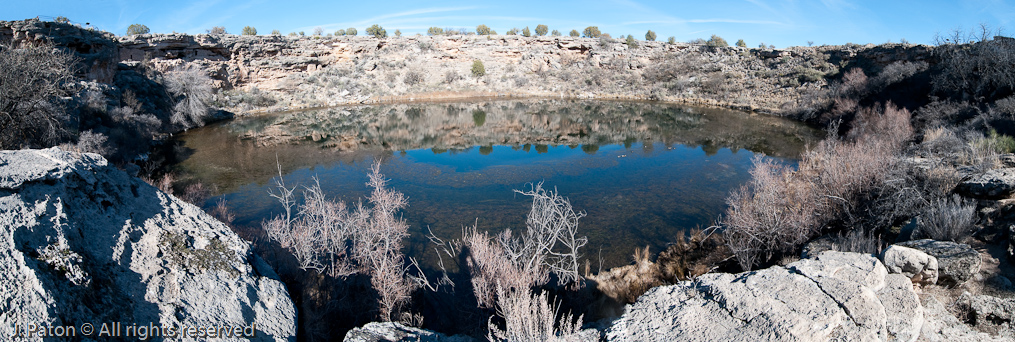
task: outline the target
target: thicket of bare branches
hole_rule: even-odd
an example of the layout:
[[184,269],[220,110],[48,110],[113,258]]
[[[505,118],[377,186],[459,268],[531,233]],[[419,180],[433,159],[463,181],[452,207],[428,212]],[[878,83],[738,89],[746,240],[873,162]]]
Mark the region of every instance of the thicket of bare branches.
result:
[[211,80],[200,67],[194,64],[188,64],[165,73],[164,80],[166,88],[177,100],[176,104],[173,108],[172,122],[187,128],[203,125],[206,117],[209,113],[209,103],[212,97]]
[[370,275],[372,285],[379,295],[380,318],[387,321],[395,317],[401,307],[409,298],[417,283],[407,278],[404,256],[401,251],[402,241],[407,235],[408,226],[403,219],[396,217],[396,213],[407,205],[405,195],[386,188],[386,181],[379,171],[379,164],[374,164],[367,185],[373,189],[368,201],[369,205],[358,204],[352,207],[341,201],[328,200],[317,181],[303,190],[303,204],[297,204],[295,186],[287,186],[281,176],[276,181],[276,190],[271,193],[284,207],[285,213],[263,223],[263,227],[271,240],[276,241],[294,255],[303,269],[312,269],[336,278],[341,278],[359,272]]
[[837,220],[848,222],[860,221],[872,190],[881,188],[898,164],[902,148],[913,132],[910,122],[910,113],[889,103],[883,106],[862,109],[857,113],[851,130],[842,138],[830,137],[804,155],[797,170],[761,158],[755,159],[755,166],[751,171],[752,179],[748,184],[733,192],[727,200],[729,207],[721,222],[727,244],[736,257],[742,268],[747,269],[767,261],[775,254],[795,251],[803,243],[818,236],[830,221]]
[[57,48],[51,43],[26,43],[19,46],[0,44],[0,149],[14,149],[26,147],[50,146],[57,143],[64,132],[64,122],[67,116],[58,98],[66,93],[62,84],[72,79],[75,59],[71,54]]

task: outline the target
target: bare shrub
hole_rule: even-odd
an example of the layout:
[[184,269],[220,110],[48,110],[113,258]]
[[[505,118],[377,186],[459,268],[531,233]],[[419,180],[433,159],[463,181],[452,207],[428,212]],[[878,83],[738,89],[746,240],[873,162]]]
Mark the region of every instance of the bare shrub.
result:
[[550,304],[547,292],[532,296],[528,291],[500,291],[498,298],[498,314],[505,319],[505,327],[503,331],[491,322],[489,328],[488,340],[492,341],[531,342],[554,341],[580,341],[585,340],[581,335],[582,316],[575,318],[569,313],[559,313],[559,305]]
[[459,80],[464,79],[457,71],[453,70],[450,70],[445,72],[444,77],[444,82],[448,84],[452,84],[456,81]]
[[538,282],[545,283],[545,274],[536,274],[528,270],[521,269],[508,258],[508,254],[501,244],[497,243],[485,232],[479,233],[474,226],[464,230],[461,245],[467,250],[466,265],[472,276],[471,280],[478,305],[483,308],[492,308],[496,302],[496,296],[498,289],[509,291],[527,291]]
[[1001,167],[999,148],[996,140],[984,137],[978,133],[970,132],[967,136],[964,152],[960,157],[960,163],[970,167],[976,172],[985,172],[992,169]]
[[886,66],[877,76],[870,80],[871,87],[877,89],[877,91],[881,90],[891,85],[899,82],[927,69],[929,65],[925,62],[920,61],[916,62],[903,61],[899,61]]
[[206,117],[209,113],[209,103],[212,97],[211,80],[198,65],[188,64],[166,73],[165,78],[166,89],[175,97],[177,102],[173,109],[172,122],[186,128],[203,125]]
[[597,289],[606,297],[618,304],[625,304],[632,303],[649,289],[663,284],[664,277],[660,264],[654,263],[650,260],[649,247],[644,249],[636,248],[633,257],[635,264],[612,268],[594,275],[586,275],[589,279],[595,282]]
[[221,222],[231,225],[235,219],[235,215],[228,207],[224,198],[221,198],[216,201],[216,206],[211,210],[210,214]]
[[836,95],[848,97],[859,98],[868,93],[869,84],[867,75],[859,68],[852,68],[845,73],[836,90]]
[[972,231],[975,218],[975,204],[967,202],[957,195],[954,195],[950,198],[942,198],[935,201],[930,205],[926,207],[924,212],[920,216],[918,233],[922,236],[936,240],[946,241],[958,241],[962,238],[970,235]]
[[106,156],[112,150],[106,143],[108,138],[103,134],[89,130],[81,133],[79,136],[78,142],[75,147],[77,151],[83,152],[94,153]]
[[52,43],[37,43],[18,46],[0,44],[0,149],[15,149],[23,147],[35,147],[50,146],[57,143],[60,137],[65,134],[64,123],[68,118],[58,98],[66,93],[62,85],[71,79],[75,58],[69,53],[57,48]]
[[580,256],[579,249],[587,243],[587,238],[577,236],[579,219],[586,216],[585,212],[574,210],[567,198],[560,196],[556,190],[548,191],[542,188],[542,183],[537,183],[528,191],[514,190],[520,194],[532,197],[532,206],[526,220],[527,229],[524,235],[517,239],[512,239],[510,230],[506,230],[500,239],[510,259],[524,270],[536,270],[537,274],[556,273],[561,284],[573,283],[578,284],[581,278],[579,272],[580,265],[578,260]]
[[184,188],[184,192],[180,196],[181,199],[185,201],[196,205],[200,205],[210,196],[210,192],[202,183],[198,182],[196,183],[190,184]]
[[871,232],[867,232],[863,229],[854,229],[847,232],[842,233],[833,239],[831,249],[837,251],[870,254],[879,254],[885,248],[885,244],[880,237]]
[[823,141],[815,148],[805,153],[796,171],[761,158],[756,158],[750,182],[731,194],[727,201],[729,207],[721,223],[728,246],[744,270],[767,261],[777,253],[793,252],[803,243],[817,236],[827,223],[837,219],[846,222],[855,222],[863,219],[865,208],[863,204],[872,190],[883,187],[887,178],[897,166],[902,147],[912,134],[909,111],[889,105],[860,110],[845,138],[831,137]]
[[423,81],[424,77],[422,73],[415,71],[407,71],[402,81],[407,85],[412,86],[417,84]]
[[406,198],[401,193],[386,188],[386,181],[379,172],[379,164],[374,164],[367,185],[373,189],[366,206],[361,203],[350,207],[343,202],[327,200],[318,182],[303,191],[304,203],[296,206],[295,187],[287,187],[280,176],[276,181],[276,191],[271,193],[283,206],[286,212],[262,224],[269,237],[291,252],[297,259],[302,269],[313,269],[333,277],[344,277],[358,272],[370,274],[372,287],[378,292],[379,315],[382,320],[389,321],[394,318],[415,287],[414,283],[407,279],[404,257],[401,252],[402,240],[407,236],[408,225],[401,218],[396,218],[395,213],[406,206]]

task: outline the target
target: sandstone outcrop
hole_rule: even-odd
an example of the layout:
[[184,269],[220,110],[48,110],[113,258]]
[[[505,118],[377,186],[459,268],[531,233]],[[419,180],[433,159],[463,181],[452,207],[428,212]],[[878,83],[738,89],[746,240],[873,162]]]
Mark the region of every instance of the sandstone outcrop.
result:
[[811,259],[806,259],[784,266],[737,274],[708,274],[689,282],[654,288],[628,307],[628,311],[609,328],[606,335],[610,341],[749,341],[815,341],[838,340],[871,341],[916,341],[924,321],[923,309],[909,279],[902,275],[890,274],[877,259],[869,255],[829,251]]
[[0,340],[42,340],[38,335],[28,339],[24,331],[30,324],[52,326],[77,326],[76,336],[87,337],[81,327],[84,323],[93,323],[96,335],[104,323],[121,322],[125,327],[133,324],[182,330],[187,327],[246,328],[255,335],[250,340],[295,340],[296,312],[285,287],[266,263],[251,253],[250,246],[227,227],[193,205],[184,202],[114,168],[98,155],[72,153],[53,148],[42,150],[0,151],[0,321]]

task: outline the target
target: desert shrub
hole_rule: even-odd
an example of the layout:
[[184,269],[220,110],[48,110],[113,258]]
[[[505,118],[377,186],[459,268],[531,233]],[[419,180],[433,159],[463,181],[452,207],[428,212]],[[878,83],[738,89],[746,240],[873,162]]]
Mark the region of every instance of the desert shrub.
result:
[[746,42],[742,39],[740,39],[736,42],[736,46],[739,47],[747,47],[747,46]]
[[580,34],[576,29],[575,31],[574,29],[569,32],[569,36],[574,37],[579,37],[580,35]]
[[271,35],[274,36],[281,36],[281,34],[279,30],[275,29],[271,31]]
[[424,77],[422,73],[413,70],[413,71],[407,71],[403,79],[403,80],[406,85],[412,86],[417,84],[423,81]]
[[519,34],[519,30],[516,28],[511,28],[513,29],[509,29],[506,33],[506,35],[517,35]]
[[148,27],[142,24],[131,24],[128,28],[126,34],[129,35],[148,34],[150,31]]
[[927,69],[929,65],[925,62],[920,61],[916,62],[903,61],[899,61],[886,66],[878,75],[870,80],[870,87],[878,91],[899,82]]
[[105,156],[110,155],[110,147],[107,143],[108,139],[106,135],[89,130],[81,133],[78,137],[78,141],[74,148],[78,152],[96,153]]
[[[346,35],[352,36],[356,36],[358,33],[357,29],[353,27],[351,27],[344,30],[346,31]],[[368,32],[369,34],[369,31]]]
[[729,46],[727,42],[721,37],[717,35],[712,35],[710,39],[706,42],[706,46],[713,47],[727,47]]
[[924,212],[920,215],[918,232],[922,237],[944,241],[958,241],[962,238],[971,235],[975,218],[975,204],[965,201],[958,195],[953,195],[950,199],[946,197],[938,199],[925,208]]
[[76,60],[72,55],[48,43],[28,44],[18,47],[11,45],[0,45],[0,149],[15,149],[23,147],[34,147],[51,146],[59,141],[60,136],[65,134],[64,123],[68,119],[59,97],[66,95],[64,84],[73,78],[73,66]]
[[376,38],[385,38],[387,37],[387,33],[385,29],[384,29],[380,26],[376,24],[374,24],[366,29],[366,33],[375,37]]
[[645,40],[648,41],[655,41],[656,37],[657,37],[656,33],[649,29],[645,35]]
[[165,74],[164,81],[167,90],[176,100],[171,121],[186,128],[203,125],[205,118],[209,113],[209,108],[208,104],[212,97],[211,80],[200,67],[194,64],[189,64],[179,67]]
[[872,232],[868,232],[864,229],[854,229],[847,232],[840,233],[832,239],[831,249],[835,251],[869,254],[879,254],[886,247],[880,236],[877,235]]
[[315,36],[319,36],[323,35],[323,28],[321,27],[315,27],[313,31],[313,35]]
[[541,24],[536,26],[535,32],[537,36],[545,36],[548,32],[548,27],[545,25]]
[[444,30],[442,28],[438,27],[430,27],[427,32],[427,34],[432,36],[437,35],[442,35],[444,34]]
[[907,110],[897,108],[890,104],[860,110],[849,132],[842,138],[830,137],[803,155],[797,170],[758,158],[751,172],[752,179],[748,184],[733,192],[727,200],[729,207],[721,223],[727,244],[742,268],[746,269],[770,261],[774,255],[793,253],[803,243],[819,235],[830,221],[852,222],[864,213],[867,195],[873,190],[881,188],[895,169],[903,146],[913,132],[909,122],[910,115]]
[[299,30],[298,35],[301,37],[305,36],[305,32],[304,31],[300,31]]
[[401,32],[399,29],[396,29],[394,33],[396,37],[400,37],[402,33]]
[[638,46],[638,44],[632,35],[628,35],[625,43],[627,45],[631,48],[637,48]]
[[668,36],[667,43],[670,44],[675,44],[676,42],[675,37],[671,36],[669,38]]
[[607,33],[605,34],[601,34],[599,37],[599,42],[600,46],[606,49],[612,48],[614,41],[611,36]]
[[444,77],[444,82],[448,84],[451,84],[458,80],[462,79],[462,77],[457,71],[453,70],[449,70],[445,72]]
[[228,34],[226,30],[223,26],[214,26],[214,27],[208,30],[207,29],[207,33],[214,35],[219,35]]
[[524,27],[521,32],[524,37],[529,37],[531,36],[531,32],[528,26]]
[[290,32],[288,35],[288,36],[293,37],[297,36],[297,33],[295,32]]
[[54,22],[68,24],[70,23],[70,21],[67,17],[63,16],[57,16],[54,20]]
[[551,36],[557,37],[562,36],[561,32],[555,29],[555,30],[552,31]]
[[589,26],[584,29],[582,33],[583,36],[589,38],[596,38],[600,37],[601,33],[597,26]]
[[816,69],[804,67],[798,67],[793,71],[796,75],[798,80],[802,83],[809,82],[816,82],[824,79],[825,74],[821,71]]
[[989,142],[985,142],[998,153],[1011,153],[1015,152],[1015,138],[1007,135],[1000,134],[994,129],[990,129],[987,138],[985,139]]
[[488,340],[493,341],[528,342],[559,341],[581,341],[586,339],[580,336],[583,316],[575,318],[569,313],[560,313],[559,305],[552,304],[546,292],[534,296],[528,291],[507,291],[501,290],[499,296],[497,312],[505,320],[505,326],[503,330],[490,322]]
[[991,109],[991,112],[998,116],[1002,116],[1011,119],[1015,119],[1015,96],[1009,96],[1009,97],[996,101]]
[[242,35],[257,35],[257,29],[251,26],[246,26],[242,29],[241,34]]
[[346,30],[344,29],[340,29],[335,32],[334,33],[335,36],[342,36],[346,35]]
[[475,60],[472,65],[471,68],[471,74],[475,77],[480,77],[485,75],[486,73],[484,65],[481,60]]
[[379,172],[379,164],[374,164],[367,184],[373,189],[367,200],[368,205],[347,206],[345,202],[327,200],[318,182],[303,191],[304,203],[297,206],[294,194],[296,188],[286,186],[281,177],[275,181],[277,189],[270,194],[283,205],[285,212],[262,224],[270,239],[277,242],[295,256],[303,269],[311,269],[335,277],[344,277],[357,273],[370,274],[372,288],[377,291],[381,320],[390,321],[408,299],[415,285],[405,274],[405,261],[401,251],[402,241],[408,234],[406,221],[395,216],[396,212],[404,208],[406,204],[405,195],[386,188],[386,181]]
[[491,30],[488,26],[484,25],[480,24],[482,25],[478,25],[476,29],[476,33],[479,35],[489,35],[493,34]]

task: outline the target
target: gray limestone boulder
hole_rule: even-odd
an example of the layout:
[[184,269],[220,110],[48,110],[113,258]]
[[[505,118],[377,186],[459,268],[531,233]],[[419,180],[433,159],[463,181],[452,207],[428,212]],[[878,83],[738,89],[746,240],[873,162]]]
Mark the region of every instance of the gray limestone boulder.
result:
[[396,322],[371,322],[361,327],[355,328],[347,333],[344,339],[345,342],[407,342],[411,341],[430,342],[471,342],[475,340],[470,337],[462,335],[448,336],[442,334],[427,330],[409,327]]
[[906,247],[893,245],[888,247],[878,256],[890,273],[903,275],[910,278],[914,284],[929,285],[937,284],[938,274],[938,263],[936,258],[918,250]]
[[902,275],[890,274],[878,260],[870,255],[829,251],[812,258],[798,261],[785,266],[737,274],[709,274],[674,285],[654,288],[627,307],[627,312],[606,331],[607,339],[613,341],[815,341],[839,340],[862,341],[916,341],[923,322],[922,307],[909,279]]
[[[228,340],[286,341],[296,339],[296,311],[285,287],[268,265],[251,253],[250,246],[224,225],[194,206],[165,193],[111,166],[99,155],[72,153],[53,148],[42,150],[0,151],[0,340],[12,340],[32,324],[54,326],[76,326],[78,337],[86,337],[82,324],[93,324],[95,335],[114,321],[125,327],[133,325],[155,327],[163,331],[190,331],[197,340],[211,338],[206,327],[215,327],[215,338],[224,337],[227,329],[245,334]],[[178,340],[181,336],[162,333],[169,340]],[[204,336],[197,333],[196,327],[205,327]],[[26,340],[43,340],[39,335]]]
[[963,181],[956,187],[956,192],[964,196],[969,197],[987,199],[1001,199],[1007,197],[1015,191],[1015,168],[1001,168],[990,170],[981,174],[974,175]]
[[985,330],[990,331],[994,334],[1010,340],[1015,340],[1015,298],[1001,298],[985,295],[973,295],[967,292],[958,297],[957,303],[967,311],[967,318],[971,324],[977,325],[980,330]]
[[955,286],[964,283],[975,275],[980,269],[982,261],[978,252],[968,245],[964,244],[946,241],[939,241],[926,239],[896,243],[897,246],[907,247],[919,250],[937,259],[938,267],[938,284],[944,286]]

